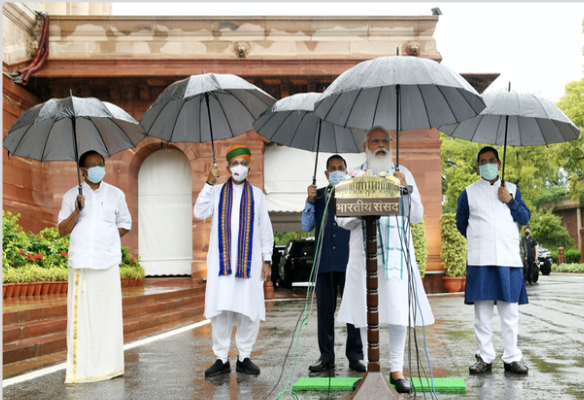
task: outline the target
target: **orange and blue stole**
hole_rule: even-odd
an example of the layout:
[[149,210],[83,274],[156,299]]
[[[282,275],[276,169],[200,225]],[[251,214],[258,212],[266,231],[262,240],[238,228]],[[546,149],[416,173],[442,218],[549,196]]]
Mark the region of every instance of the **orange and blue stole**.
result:
[[[244,187],[240,204],[239,215],[239,220],[237,267],[235,277],[247,279],[250,278],[253,243],[254,205],[253,189],[247,180],[243,183]],[[219,238],[219,275],[231,275],[231,218],[233,206],[233,183],[231,177],[225,184],[221,190],[219,202],[218,234]]]

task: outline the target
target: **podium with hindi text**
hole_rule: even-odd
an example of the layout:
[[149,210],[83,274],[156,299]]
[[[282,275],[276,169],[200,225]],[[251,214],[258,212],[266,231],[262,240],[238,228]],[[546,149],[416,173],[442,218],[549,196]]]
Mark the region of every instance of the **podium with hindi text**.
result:
[[379,358],[379,324],[377,240],[376,221],[380,216],[400,214],[400,206],[401,189],[398,179],[392,176],[365,176],[348,179],[338,184],[335,188],[335,209],[337,217],[359,217],[365,221],[366,247],[366,269],[367,273],[366,284],[367,293],[368,355],[368,362],[367,371],[356,391],[350,394],[346,394],[342,400],[399,399],[399,395],[390,384],[381,371],[381,364]]

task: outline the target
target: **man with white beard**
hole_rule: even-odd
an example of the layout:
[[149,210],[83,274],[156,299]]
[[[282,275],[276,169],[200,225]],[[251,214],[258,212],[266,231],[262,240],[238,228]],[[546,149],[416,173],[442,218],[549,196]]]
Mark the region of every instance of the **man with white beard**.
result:
[[[390,380],[399,393],[409,393],[411,389],[410,382],[405,379],[403,373],[404,354],[406,339],[407,327],[410,321],[415,325],[429,325],[434,323],[434,318],[425,293],[415,258],[411,234],[407,225],[420,223],[423,216],[423,208],[420,195],[413,176],[409,170],[402,165],[397,172],[391,156],[390,138],[386,129],[376,125],[367,132],[363,145],[368,160],[358,169],[365,170],[371,169],[376,176],[383,172],[398,178],[401,186],[412,186],[413,190],[409,201],[405,198],[405,216],[383,216],[377,221],[378,267],[379,323],[388,324],[391,350],[390,355]],[[350,231],[350,252],[346,275],[345,294],[342,299],[338,321],[352,324],[360,328],[365,362],[367,358],[367,331],[365,234],[364,222],[359,218],[337,218],[338,225]],[[408,289],[410,278],[415,292],[411,298],[418,300],[418,307],[413,301],[410,310],[408,305]],[[409,316],[410,311],[416,316],[415,322]]]

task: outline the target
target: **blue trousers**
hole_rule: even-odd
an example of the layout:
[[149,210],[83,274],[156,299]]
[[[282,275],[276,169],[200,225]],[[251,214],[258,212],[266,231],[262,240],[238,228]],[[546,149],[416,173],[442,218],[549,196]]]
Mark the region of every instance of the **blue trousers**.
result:
[[[316,286],[317,306],[318,334],[319,349],[321,354],[320,359],[325,362],[335,362],[334,343],[334,330],[335,320],[334,315],[336,311],[338,290],[340,288],[341,298],[343,295],[345,284],[345,272],[334,272],[330,273],[319,273]],[[363,359],[363,351],[360,331],[351,324],[347,324],[346,356],[351,362]]]

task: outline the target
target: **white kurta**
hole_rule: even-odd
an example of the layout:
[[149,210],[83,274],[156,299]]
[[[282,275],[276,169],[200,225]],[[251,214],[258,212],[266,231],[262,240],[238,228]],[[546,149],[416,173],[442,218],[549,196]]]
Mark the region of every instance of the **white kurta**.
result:
[[265,320],[265,306],[263,286],[261,276],[263,261],[271,261],[274,240],[272,228],[268,213],[265,197],[261,190],[252,186],[254,198],[254,208],[253,245],[250,278],[235,278],[237,267],[237,247],[239,232],[239,207],[243,191],[243,185],[233,185],[233,203],[231,219],[231,252],[232,274],[219,276],[219,247],[218,234],[219,206],[220,194],[224,184],[213,186],[205,184],[198,197],[194,209],[194,214],[197,219],[205,219],[212,216],[212,224],[207,261],[207,282],[206,287],[205,310],[204,314],[207,319],[213,317],[224,311],[230,311],[246,315],[253,321],[258,319]]
[[[339,322],[351,323],[360,328],[367,326],[366,279],[365,248],[364,250],[362,221],[356,218],[337,218],[338,226],[351,231],[350,242],[350,252],[346,275],[345,289],[338,317]],[[404,279],[385,279],[385,268],[381,254],[378,254],[378,274],[379,322],[396,325],[408,326],[408,283],[407,266],[404,265]],[[415,323],[417,325],[429,325],[434,323],[434,319],[420,276],[416,260],[411,234],[408,234],[409,254],[411,261],[411,271],[415,284],[419,306],[416,310],[417,317]],[[406,167],[400,165],[400,170],[405,176],[408,185],[412,185],[414,189],[411,199],[410,221],[415,224],[420,223],[423,215],[423,207],[418,189],[412,174]],[[396,226],[396,216],[386,216],[380,218],[380,230],[382,235],[383,243],[387,243],[387,223]],[[393,237],[399,237],[400,233],[397,228],[389,228],[389,234]],[[379,232],[377,238],[379,245]]]

